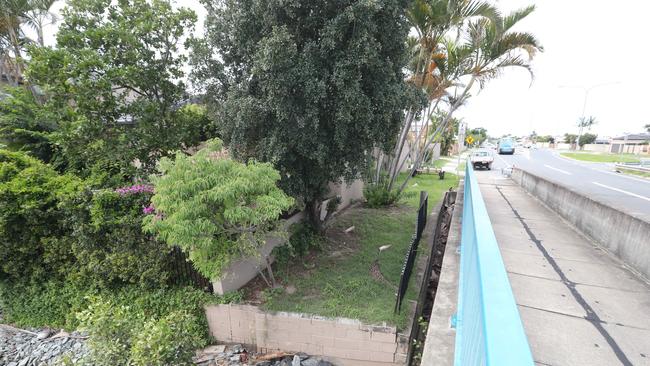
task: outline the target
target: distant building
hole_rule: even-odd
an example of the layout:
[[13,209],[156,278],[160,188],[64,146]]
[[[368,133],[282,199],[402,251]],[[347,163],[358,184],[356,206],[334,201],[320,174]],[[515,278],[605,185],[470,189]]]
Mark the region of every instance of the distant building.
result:
[[630,134],[613,138],[611,142],[610,149],[610,153],[632,153],[636,154],[643,153],[649,153],[650,133],[641,133],[639,134]]

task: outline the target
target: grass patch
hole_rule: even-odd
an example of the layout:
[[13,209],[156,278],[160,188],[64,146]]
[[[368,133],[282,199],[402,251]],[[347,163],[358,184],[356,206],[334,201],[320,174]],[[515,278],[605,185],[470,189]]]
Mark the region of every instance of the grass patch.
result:
[[648,172],[646,172],[634,170],[629,169],[617,168],[617,170],[624,174],[633,175],[645,178],[650,178],[650,173]]
[[611,162],[639,162],[640,160],[638,156],[631,154],[618,154],[596,153],[581,153],[577,152],[575,153],[561,153],[562,156],[577,160],[591,162],[602,162],[606,163]]
[[[328,229],[320,251],[276,267],[276,275],[286,290],[262,290],[259,295],[262,307],[269,310],[299,312],[331,317],[356,318],[368,323],[388,323],[404,330],[408,320],[408,300],[416,299],[415,272],[412,277],[401,314],[397,315],[393,313],[396,289],[399,282],[404,256],[414,230],[420,189],[429,192],[429,207],[433,206],[450,187],[457,187],[457,177],[452,174],[446,174],[445,180],[439,180],[437,175],[421,174],[410,180],[407,187],[407,193],[398,204],[388,208],[374,209],[363,207],[349,209],[337,218]],[[379,255],[378,248],[383,245],[392,245]],[[348,234],[344,231],[352,225],[356,229]]]

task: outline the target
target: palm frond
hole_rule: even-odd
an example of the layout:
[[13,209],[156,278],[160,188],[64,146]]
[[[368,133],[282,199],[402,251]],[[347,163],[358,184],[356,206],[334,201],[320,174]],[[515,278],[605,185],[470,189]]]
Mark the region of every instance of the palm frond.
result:
[[532,59],[538,51],[543,51],[543,47],[536,37],[532,33],[516,32],[509,32],[502,36],[491,49],[490,56],[496,58],[510,51],[518,49],[524,50],[528,55],[529,59]]
[[512,12],[506,16],[503,20],[503,31],[506,32],[511,28],[517,23],[532,13],[535,9],[535,5],[531,5]]

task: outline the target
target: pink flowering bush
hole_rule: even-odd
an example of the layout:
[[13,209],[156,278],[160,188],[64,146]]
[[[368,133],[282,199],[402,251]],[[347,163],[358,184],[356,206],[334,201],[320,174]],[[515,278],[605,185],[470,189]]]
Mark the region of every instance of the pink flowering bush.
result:
[[118,188],[114,191],[122,195],[132,194],[145,193],[153,193],[155,188],[151,185],[143,184],[138,184],[130,186]]
[[168,263],[170,259],[169,248],[141,229],[143,217],[157,213],[151,201],[154,189],[151,185],[138,183],[130,186],[96,192],[88,197],[90,209],[87,216],[77,221],[82,223],[76,232],[77,240],[73,250],[79,265],[77,274],[79,279],[88,279],[102,287],[112,287],[124,284],[137,284],[143,287],[155,288],[166,285],[169,275]]

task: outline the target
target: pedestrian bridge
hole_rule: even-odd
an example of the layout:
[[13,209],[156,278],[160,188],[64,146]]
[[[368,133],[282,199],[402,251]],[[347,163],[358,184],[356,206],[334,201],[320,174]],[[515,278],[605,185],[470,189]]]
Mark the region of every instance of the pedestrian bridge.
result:
[[464,185],[456,200],[456,214],[453,219],[423,354],[422,365],[554,365],[650,365],[650,286],[643,276],[572,228],[555,213],[527,193],[512,180],[495,171],[474,171],[468,163]]

